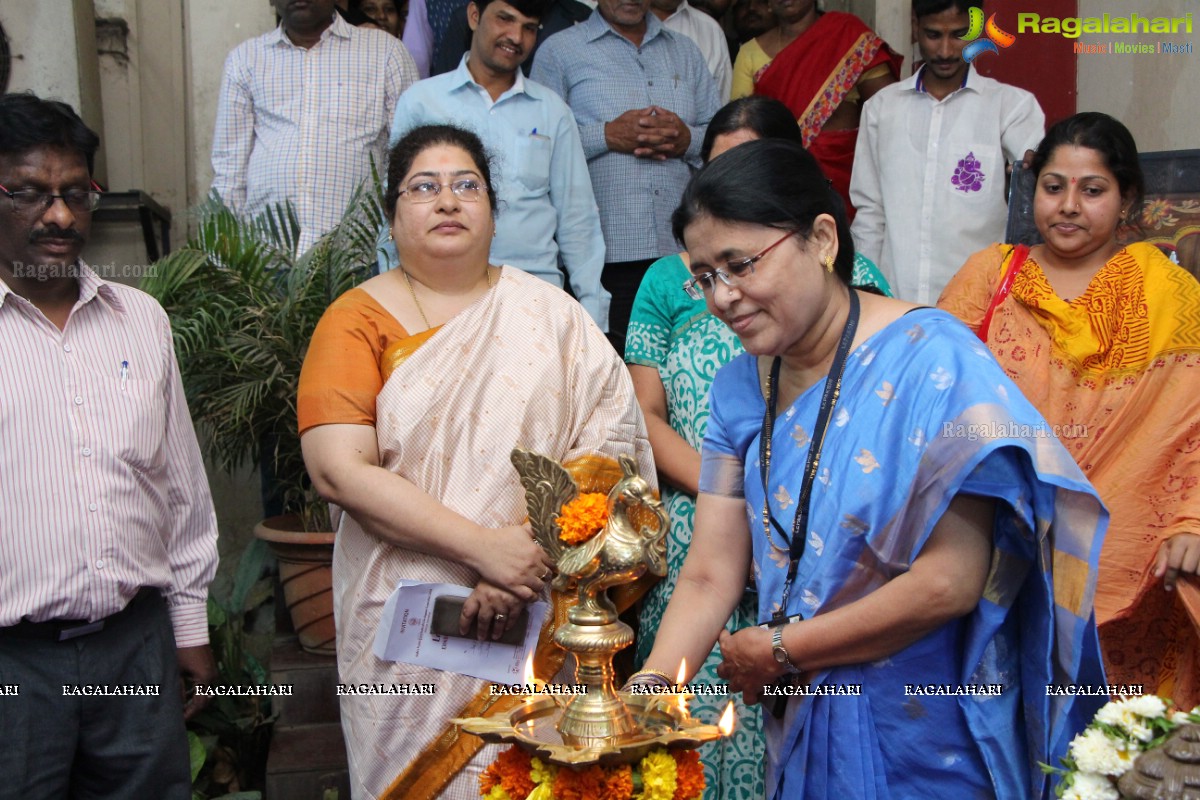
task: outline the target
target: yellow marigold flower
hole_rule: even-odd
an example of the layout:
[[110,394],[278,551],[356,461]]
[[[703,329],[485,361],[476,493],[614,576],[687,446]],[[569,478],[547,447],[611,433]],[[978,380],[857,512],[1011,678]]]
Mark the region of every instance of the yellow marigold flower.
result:
[[660,748],[650,752],[640,763],[643,790],[637,800],[673,800],[677,785],[677,773],[675,760],[667,750]]
[[565,504],[556,519],[560,528],[559,540],[570,545],[578,545],[586,542],[595,536],[606,524],[608,516],[607,494],[593,492],[591,493],[582,493],[575,499]]
[[530,773],[531,780],[536,784],[552,783],[559,768],[551,764],[547,764],[537,757],[531,758]]

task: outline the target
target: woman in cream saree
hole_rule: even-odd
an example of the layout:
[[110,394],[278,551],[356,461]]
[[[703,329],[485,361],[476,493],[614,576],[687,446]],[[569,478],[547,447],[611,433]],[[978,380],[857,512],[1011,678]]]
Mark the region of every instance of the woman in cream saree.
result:
[[[299,404],[307,464],[320,491],[343,507],[335,549],[334,584],[340,681],[358,684],[437,684],[434,696],[353,695],[340,698],[354,798],[476,798],[479,773],[495,753],[474,737],[461,734],[448,719],[500,711],[511,699],[491,697],[486,683],[471,677],[380,660],[371,652],[383,605],[399,580],[452,583],[476,587],[468,606],[483,630],[499,632],[535,596],[548,590],[549,567],[538,549],[529,552],[524,493],[509,458],[514,445],[544,453],[603,483],[603,466],[623,454],[633,455],[647,480],[655,475],[643,424],[625,368],[581,307],[556,288],[513,268],[487,266],[491,200],[463,181],[487,182],[486,162],[456,128],[419,129],[400,142],[392,158],[390,204],[404,270],[385,273],[334,302],[316,331],[302,378]],[[548,642],[553,619],[545,626],[534,664],[539,678],[551,679],[562,666],[562,652]],[[475,275],[466,292],[445,289],[457,275]],[[425,147],[403,163],[414,134]],[[445,182],[437,192],[422,184],[428,175]],[[555,619],[565,613],[564,602],[556,602]],[[433,192],[433,200],[402,197]]]

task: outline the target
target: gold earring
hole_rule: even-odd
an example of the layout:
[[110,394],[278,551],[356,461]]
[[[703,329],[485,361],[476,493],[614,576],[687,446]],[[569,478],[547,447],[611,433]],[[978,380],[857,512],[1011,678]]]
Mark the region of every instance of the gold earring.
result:
[[827,255],[824,260],[824,264],[825,268],[828,273],[833,273],[834,269],[834,257],[831,255]]

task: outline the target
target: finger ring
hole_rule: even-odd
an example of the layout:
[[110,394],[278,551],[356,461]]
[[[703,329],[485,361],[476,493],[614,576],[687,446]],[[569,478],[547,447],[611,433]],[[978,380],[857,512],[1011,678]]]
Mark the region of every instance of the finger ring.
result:
[[498,614],[494,615],[494,620],[502,621],[506,619],[506,616],[503,614]]

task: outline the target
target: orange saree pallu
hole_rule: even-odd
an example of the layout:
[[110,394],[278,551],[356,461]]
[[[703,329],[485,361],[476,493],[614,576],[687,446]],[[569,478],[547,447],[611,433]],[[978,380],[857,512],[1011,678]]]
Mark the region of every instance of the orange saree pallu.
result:
[[775,98],[786,104],[798,120],[804,145],[818,161],[845,204],[849,219],[853,219],[854,211],[849,200],[849,186],[858,129],[825,131],[824,126],[834,112],[854,89],[864,73],[883,65],[898,79],[903,58],[897,54],[855,15],[837,12],[826,12],[819,17],[808,30],[779,53],[756,80],[754,93]]
[[[1143,684],[1145,691],[1171,697],[1186,710],[1200,703],[1200,580],[1181,577],[1173,594],[1151,573],[1160,545],[1176,533],[1200,533],[1200,284],[1151,245],[1138,242],[1122,249],[1094,276],[1086,291],[1070,303],[1056,296],[1036,260],[1031,257],[1014,277],[1010,294],[997,305],[986,342],[1003,367],[1051,424],[1109,508],[1112,520],[1102,550],[1095,608],[1109,684]],[[939,304],[977,330],[1013,248],[999,244],[973,256],[946,288]]]

